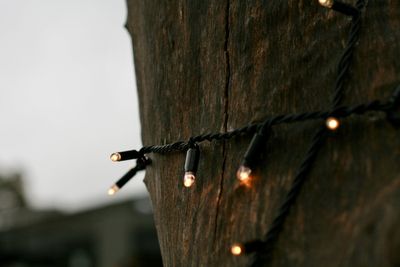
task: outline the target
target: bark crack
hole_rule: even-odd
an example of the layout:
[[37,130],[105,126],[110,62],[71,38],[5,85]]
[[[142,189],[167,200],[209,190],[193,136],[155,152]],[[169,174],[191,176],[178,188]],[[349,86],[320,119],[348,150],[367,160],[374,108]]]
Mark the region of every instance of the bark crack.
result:
[[[229,107],[229,92],[231,75],[231,71],[229,49],[229,43],[230,23],[229,19],[230,7],[230,0],[226,0],[225,17],[225,40],[224,44],[225,64],[225,77],[224,100],[224,116],[223,129],[226,133],[227,129],[229,115],[228,111]],[[226,160],[226,143],[227,142],[223,141],[222,146],[222,154],[223,158],[219,189],[217,200],[216,213],[215,218],[214,239],[214,243],[218,242],[217,241],[217,236],[218,222],[219,210],[223,189],[223,185],[225,172]]]

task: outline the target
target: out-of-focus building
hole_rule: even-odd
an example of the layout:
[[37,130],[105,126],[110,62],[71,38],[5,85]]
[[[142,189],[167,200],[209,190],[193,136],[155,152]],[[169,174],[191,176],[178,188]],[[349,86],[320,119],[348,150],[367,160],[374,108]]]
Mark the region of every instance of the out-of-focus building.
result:
[[54,211],[36,211],[29,208],[26,204],[23,194],[21,180],[19,176],[0,180],[0,267],[45,267],[49,266],[72,267],[103,267],[162,266],[160,251],[152,217],[150,201],[146,198],[126,201],[73,214],[65,214]]

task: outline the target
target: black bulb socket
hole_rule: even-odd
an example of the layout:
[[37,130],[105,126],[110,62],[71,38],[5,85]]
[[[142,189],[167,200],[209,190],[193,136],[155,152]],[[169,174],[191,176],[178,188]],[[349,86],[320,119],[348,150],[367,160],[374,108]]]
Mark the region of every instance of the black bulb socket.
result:
[[333,10],[348,16],[355,17],[359,16],[360,12],[357,8],[351,5],[341,2],[342,1],[333,0],[331,4],[330,3],[329,8]]
[[137,172],[137,168],[135,167],[131,169],[118,180],[115,184],[118,188],[122,188],[127,182],[135,176]]
[[261,251],[264,249],[265,243],[261,240],[254,240],[243,244],[242,247],[244,255],[245,254],[249,254]]
[[198,145],[196,144],[195,144],[187,150],[185,163],[184,168],[185,173],[190,172],[192,172],[194,175],[197,171],[199,162],[200,150]]
[[257,132],[253,137],[244,155],[241,165],[247,167],[251,168],[254,167],[254,163],[257,161],[261,150],[265,145],[265,144],[267,137],[267,133]]

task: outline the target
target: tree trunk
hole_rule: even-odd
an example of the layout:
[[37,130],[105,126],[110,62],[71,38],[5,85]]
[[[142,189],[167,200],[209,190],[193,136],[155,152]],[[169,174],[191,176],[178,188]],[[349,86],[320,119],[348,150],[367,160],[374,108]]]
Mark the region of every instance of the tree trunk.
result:
[[[351,22],[349,17],[322,7],[315,1],[243,1],[237,0],[215,1],[182,1],[128,0],[128,16],[127,27],[132,36],[143,139],[144,145],[164,144],[187,139],[191,136],[211,132],[225,132],[265,118],[272,115],[330,109],[339,58],[345,46]],[[381,266],[400,266],[400,132],[390,125],[382,114],[372,113],[368,116],[351,116],[343,120],[340,128],[326,139],[296,202],[291,210],[274,249],[270,266],[290,267],[295,266]],[[263,238],[277,213],[316,131],[324,121],[307,122],[276,126],[265,148],[255,174],[255,179],[250,187],[241,187],[234,175],[252,136],[239,137],[226,141],[201,142],[200,164],[195,185],[186,189],[182,183],[185,153],[149,154],[154,163],[147,168],[145,182],[150,192],[164,266],[249,266],[251,256],[233,257],[229,250],[231,243]],[[344,104],[351,105],[388,97],[400,79],[400,1],[371,0],[362,14],[363,26],[346,82]]]

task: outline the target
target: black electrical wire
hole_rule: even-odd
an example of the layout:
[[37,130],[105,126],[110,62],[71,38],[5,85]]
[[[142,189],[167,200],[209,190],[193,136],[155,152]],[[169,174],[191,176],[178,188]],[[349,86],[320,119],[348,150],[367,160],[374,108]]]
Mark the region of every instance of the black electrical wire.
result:
[[[338,107],[330,111],[319,111],[277,115],[270,117],[259,123],[253,123],[227,132],[209,133],[195,136],[191,138],[194,142],[199,143],[206,141],[214,141],[227,140],[239,136],[253,134],[266,123],[270,123],[271,126],[282,124],[301,122],[305,121],[323,119],[333,116],[337,118],[344,118],[354,114],[355,115],[361,115],[370,111],[381,111],[386,112],[391,107],[390,101],[382,102],[378,100],[353,106],[344,106]],[[152,153],[163,154],[167,154],[173,152],[186,151],[189,147],[189,142],[182,141],[178,141],[173,143],[162,145],[145,146],[136,152],[140,155]]]

